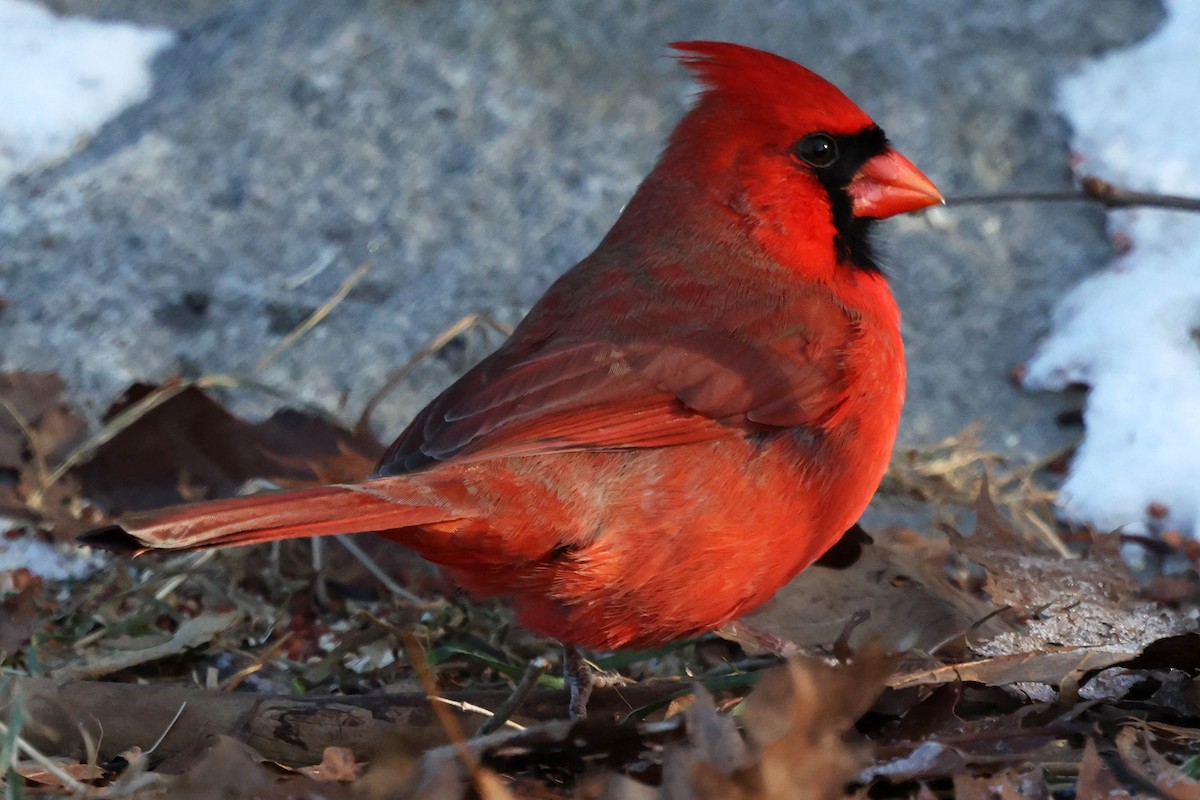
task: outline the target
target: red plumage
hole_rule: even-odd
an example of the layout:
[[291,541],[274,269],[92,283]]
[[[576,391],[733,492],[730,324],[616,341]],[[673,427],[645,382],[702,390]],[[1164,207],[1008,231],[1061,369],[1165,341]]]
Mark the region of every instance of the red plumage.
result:
[[661,158],[598,249],[555,282],[505,344],[431,402],[389,448],[375,478],[359,484],[270,494],[132,514],[99,536],[102,541],[122,531],[144,547],[181,548],[229,545],[373,529],[442,565],[470,592],[510,599],[524,625],[568,643],[600,649],[655,645],[710,630],[756,607],[829,547],[858,518],[881,480],[892,448],[904,393],[905,369],[896,304],[870,253],[869,220],[939,202],[935,187],[892,149],[871,120],[829,82],[779,56],[730,44],[695,42],[674,45],[705,86],[696,105],[677,126]]

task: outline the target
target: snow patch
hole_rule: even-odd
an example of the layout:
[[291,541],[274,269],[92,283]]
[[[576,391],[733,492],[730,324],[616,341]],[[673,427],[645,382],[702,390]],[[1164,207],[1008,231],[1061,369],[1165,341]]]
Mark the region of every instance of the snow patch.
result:
[[[1085,281],[1062,300],[1054,318],[1052,332],[1029,363],[1025,383],[1030,388],[1060,390],[1074,382],[1091,386],[1085,407],[1086,436],[1074,459],[1059,500],[1064,516],[1102,529],[1144,534],[1171,528],[1196,534],[1200,517],[1200,217],[1194,213],[1139,209],[1110,213],[1111,229],[1129,236],[1133,249],[1108,268]],[[1080,170],[1134,189],[1200,196],[1200,116],[1195,77],[1200,74],[1195,38],[1200,28],[1200,4],[1191,0],[1170,0],[1165,25],[1141,43],[1095,61],[1060,85],[1059,103],[1075,128],[1075,145],[1083,159]],[[1153,520],[1148,510],[1153,503],[1165,507],[1166,517]]]
[[150,59],[174,42],[174,34],[164,29],[143,28],[131,24],[58,17],[41,6],[24,0],[0,0],[0,184],[18,173],[35,169],[65,158],[125,108],[147,99],[151,90]]
[[[99,568],[101,559],[93,553],[72,545],[57,545],[45,542],[31,534],[14,538],[0,538],[0,575],[23,568],[49,582],[88,577]],[[7,529],[12,525],[9,521],[0,519],[0,529]]]

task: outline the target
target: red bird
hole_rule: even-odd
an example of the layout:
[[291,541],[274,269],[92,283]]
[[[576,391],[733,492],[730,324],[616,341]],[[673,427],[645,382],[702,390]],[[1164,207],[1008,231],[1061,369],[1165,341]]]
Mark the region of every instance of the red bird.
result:
[[201,548],[375,530],[439,564],[476,596],[508,598],[523,625],[568,644],[573,713],[582,714],[589,684],[573,646],[600,649],[653,646],[712,630],[760,605],[834,543],[859,518],[882,478],[893,447],[906,386],[898,308],[875,258],[870,237],[874,220],[942,202],[937,188],[890,145],[882,130],[832,84],[789,60],[747,47],[711,41],[673,44],[704,87],[697,103],[674,130],[660,159],[597,249],[553,284],[505,344],[435,398],[388,449],[373,478],[357,483],[207,502],[129,515],[118,525],[89,534],[92,543],[150,548]]

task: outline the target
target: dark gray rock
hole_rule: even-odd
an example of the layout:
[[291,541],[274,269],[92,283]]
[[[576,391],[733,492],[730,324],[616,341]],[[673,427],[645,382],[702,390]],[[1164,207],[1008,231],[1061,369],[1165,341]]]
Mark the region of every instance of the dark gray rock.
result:
[[[950,195],[1013,188],[1060,187],[1067,183],[1068,129],[1053,107],[1056,81],[1083,60],[1148,34],[1164,13],[1154,0],[1043,0],[1022,5],[945,0],[816,3],[626,2],[218,0],[54,0],[55,8],[181,26],[180,43],[157,60],[154,97],[113,121],[84,150],[58,167],[0,186],[0,291],[11,303],[0,314],[3,368],[52,369],[65,375],[77,400],[98,412],[130,381],[203,371],[253,375],[257,360],[367,260],[374,269],[329,318],[256,377],[301,400],[350,416],[427,339],[469,311],[489,311],[513,323],[556,275],[593,248],[648,168],[693,90],[686,73],[667,57],[666,41],[712,37],[764,47],[801,61],[839,84],[885,127],[894,142]],[[1008,371],[1032,352],[1058,295],[1111,256],[1101,211],[1080,205],[945,209],[887,224],[888,264],[906,319],[912,378],[902,440],[926,443],[982,418],[989,441],[1014,451],[1045,452],[1068,436],[1053,425],[1063,399],[1025,395],[1008,384]],[[476,331],[421,369],[379,410],[380,430],[393,435],[425,400],[498,342]],[[242,411],[265,413],[279,401],[244,390],[234,400]]]

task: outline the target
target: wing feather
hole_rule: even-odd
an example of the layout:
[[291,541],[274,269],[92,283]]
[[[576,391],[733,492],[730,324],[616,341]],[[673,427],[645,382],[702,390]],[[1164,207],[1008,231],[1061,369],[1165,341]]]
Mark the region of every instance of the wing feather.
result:
[[[828,294],[808,285],[794,291],[718,293],[708,283],[698,288],[677,285],[669,295],[641,306],[652,309],[636,318],[615,316],[604,328],[565,330],[563,320],[588,319],[588,314],[550,319],[537,308],[506,344],[457,381],[426,407],[385,454],[378,473],[394,475],[446,460],[471,461],[570,450],[646,448],[681,445],[773,429],[820,425],[834,415],[846,398],[845,351],[856,330],[853,315]],[[614,293],[634,291],[633,277],[622,283],[609,278]],[[560,308],[585,302],[571,297],[547,306]],[[587,300],[602,305],[605,293],[594,290]]]

